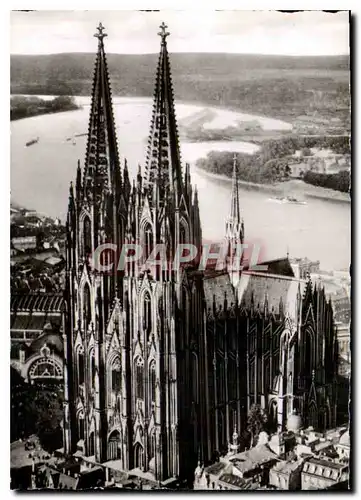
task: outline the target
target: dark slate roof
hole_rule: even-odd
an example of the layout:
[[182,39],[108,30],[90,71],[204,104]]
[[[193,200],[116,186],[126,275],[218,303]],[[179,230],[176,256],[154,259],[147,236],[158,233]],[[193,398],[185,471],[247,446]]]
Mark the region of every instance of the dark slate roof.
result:
[[46,343],[50,350],[55,352],[59,354],[63,353],[64,348],[62,339],[59,334],[45,332],[32,342],[29,348],[31,352],[38,352],[44,345]]
[[247,482],[242,478],[233,474],[227,473],[220,475],[219,481],[221,481],[238,487],[245,484]]
[[234,289],[229,277],[229,273],[219,273],[215,272],[209,274],[205,276],[204,283],[204,292],[206,303],[207,310],[213,308],[213,304],[215,303],[216,308],[224,307],[224,302],[226,298],[228,308],[235,303],[235,296]]
[[282,298],[283,309],[284,313],[288,313],[291,318],[296,318],[297,293],[299,291],[302,297],[305,287],[305,281],[294,278],[284,276],[261,273],[250,271],[242,272],[240,281],[238,285],[238,297],[239,303],[244,305],[246,308],[250,308],[253,300],[253,304],[256,309],[259,306],[262,311],[264,309],[266,299],[268,303],[268,310],[271,312],[273,308],[275,314],[279,314],[280,300]]
[[61,313],[64,300],[62,294],[56,293],[27,293],[23,294],[11,294],[11,311],[35,311],[44,312]]
[[209,474],[216,475],[217,475],[229,465],[223,462],[217,462],[205,468],[205,472]]
[[[294,273],[288,258],[286,257],[262,262],[258,265],[267,266],[267,270],[263,271],[256,271],[258,272],[271,274],[285,276],[294,277]],[[245,271],[249,270],[247,263],[244,267]]]

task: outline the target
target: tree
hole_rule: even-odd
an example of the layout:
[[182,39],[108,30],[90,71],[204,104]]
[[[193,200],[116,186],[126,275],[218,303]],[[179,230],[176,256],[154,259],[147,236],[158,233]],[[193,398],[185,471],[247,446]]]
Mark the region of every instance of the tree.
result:
[[250,409],[248,416],[247,423],[247,429],[251,436],[251,446],[253,447],[260,432],[266,429],[268,421],[268,416],[265,410],[263,410],[259,404],[253,404]]
[[312,154],[312,152],[310,148],[304,147],[306,148],[302,148],[301,152],[301,156],[311,156]]
[[29,384],[24,381],[20,380],[15,371],[11,371],[11,442],[20,438],[25,439],[33,434],[37,435],[44,450],[51,452],[62,446],[62,436],[61,421],[63,417],[62,405],[63,403],[63,396],[61,387],[57,383],[37,384]]

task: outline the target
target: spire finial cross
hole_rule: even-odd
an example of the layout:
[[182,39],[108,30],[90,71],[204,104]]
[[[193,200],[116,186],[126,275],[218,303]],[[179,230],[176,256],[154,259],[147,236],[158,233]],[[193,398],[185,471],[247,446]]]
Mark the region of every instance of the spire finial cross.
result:
[[165,30],[169,27],[163,22],[162,23],[160,26],[161,31],[157,34],[162,37],[162,42],[165,42],[166,38],[166,37],[170,35],[170,33]]
[[104,27],[101,22],[100,22],[97,28],[96,28],[98,31],[99,32],[94,34],[94,37],[98,38],[99,42],[102,42],[103,38],[107,36],[107,34],[103,32],[105,28]]

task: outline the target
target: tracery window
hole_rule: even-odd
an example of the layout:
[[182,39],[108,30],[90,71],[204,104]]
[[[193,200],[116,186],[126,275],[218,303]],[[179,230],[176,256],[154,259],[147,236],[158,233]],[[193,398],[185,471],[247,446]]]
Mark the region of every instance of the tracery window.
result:
[[156,401],[156,365],[154,359],[150,364],[149,370],[149,374],[150,398],[151,403],[155,403]]
[[135,376],[136,384],[136,398],[139,399],[144,399],[144,362],[142,358],[138,357],[135,362],[135,366],[136,378]]
[[78,385],[82,385],[84,382],[84,355],[82,350],[78,350],[77,361],[77,369],[78,381]]
[[144,296],[144,302],[143,315],[144,327],[148,333],[152,331],[152,318],[151,301],[150,297],[148,293],[147,292]]
[[95,387],[95,376],[96,372],[95,361],[95,354],[93,349],[90,355],[90,385],[93,390]]
[[91,321],[91,304],[90,289],[88,284],[86,283],[83,290],[83,303],[84,325],[84,329],[86,330],[89,325]]
[[120,359],[117,357],[113,362],[111,370],[111,380],[112,378],[111,388],[113,392],[118,393],[121,391],[121,368]]
[[83,226],[83,230],[84,248],[84,252],[85,256],[91,254],[92,250],[91,224],[90,219],[87,215],[84,219]]
[[146,260],[150,255],[153,249],[153,232],[150,224],[148,222],[144,228],[144,239],[145,255]]

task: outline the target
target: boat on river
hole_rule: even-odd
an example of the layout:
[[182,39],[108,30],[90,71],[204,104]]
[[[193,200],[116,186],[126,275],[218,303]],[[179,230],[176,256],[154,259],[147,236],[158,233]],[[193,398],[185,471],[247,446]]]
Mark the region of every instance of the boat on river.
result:
[[292,196],[287,196],[283,197],[273,197],[268,200],[283,204],[287,204],[287,203],[291,204],[306,205],[307,203],[306,201],[298,199]]
[[28,147],[37,143],[38,143],[39,139],[39,137],[36,138],[31,140],[27,142],[26,142],[25,146],[26,144],[26,147]]

